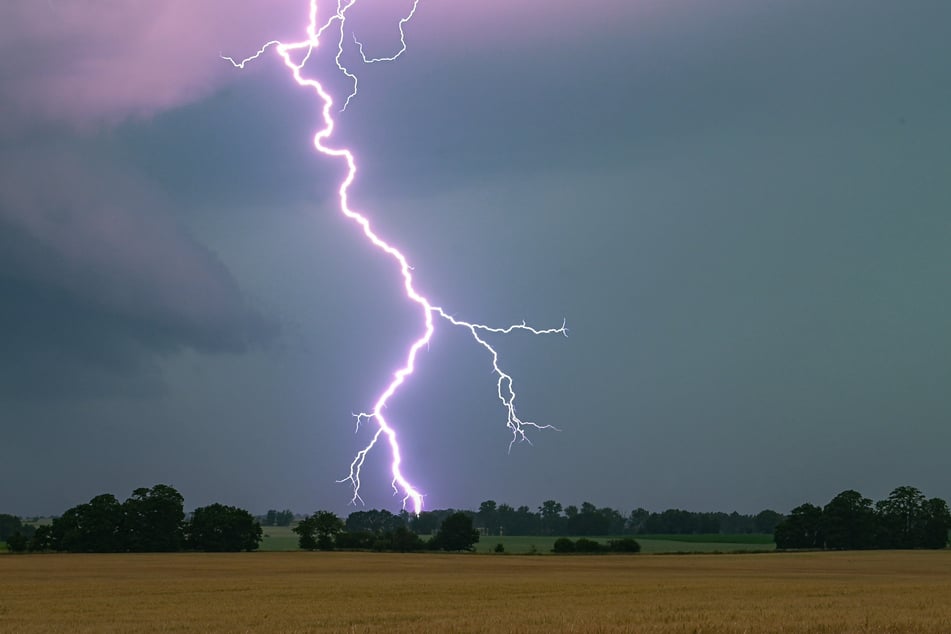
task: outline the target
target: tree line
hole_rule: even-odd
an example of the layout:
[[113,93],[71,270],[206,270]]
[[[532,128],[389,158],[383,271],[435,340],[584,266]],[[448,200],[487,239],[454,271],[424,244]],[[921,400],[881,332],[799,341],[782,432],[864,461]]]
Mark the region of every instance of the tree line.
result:
[[[481,535],[522,535],[575,536],[578,540],[560,540],[557,552],[633,551],[634,539],[599,545],[586,537],[656,534],[772,534],[779,549],[940,548],[947,546],[951,517],[947,503],[939,498],[927,499],[917,488],[905,486],[895,489],[886,499],[875,503],[852,489],[838,494],[824,508],[804,503],[785,516],[769,509],[753,515],[693,512],[673,508],[657,513],[638,508],[626,515],[610,507],[597,507],[589,502],[565,507],[555,500],[545,500],[535,512],[526,506],[514,507],[487,499],[476,511],[448,509],[394,514],[385,510],[354,511],[344,521],[330,511],[319,511],[303,517],[293,529],[303,550],[359,549],[399,551],[428,550],[471,550]],[[216,504],[199,508],[186,518],[182,496],[171,486],[161,484],[137,490],[122,504],[111,494],[100,495],[63,513],[49,525],[32,528],[13,516],[0,514],[0,538],[14,551],[120,552],[161,552],[183,550],[220,551],[256,550],[262,539],[261,521],[272,526],[290,526],[295,518],[292,511],[269,510],[259,521],[244,509]]]
[[836,495],[824,508],[808,503],[795,507],[786,518],[775,527],[774,538],[778,549],[900,549],[923,548],[938,549],[947,547],[951,522],[951,510],[942,498],[927,498],[919,489],[903,485],[893,490],[886,499],[874,503],[855,490],[847,490]]
[[322,510],[304,517],[292,530],[299,536],[299,548],[307,550],[333,550],[337,549],[409,552],[427,550],[470,551],[480,539],[480,533],[473,525],[471,515],[464,512],[449,512],[440,522],[438,528],[428,540],[423,540],[418,533],[411,529],[412,516],[405,512],[395,515],[385,510],[360,511],[351,513],[345,522],[332,512]]
[[718,512],[694,512],[671,508],[661,512],[650,512],[642,508],[637,508],[627,514],[610,507],[597,507],[589,502],[583,502],[580,507],[573,505],[564,506],[555,500],[545,500],[534,513],[527,505],[516,508],[506,504],[497,504],[493,499],[481,503],[478,511],[473,514],[477,527],[491,535],[572,535],[577,536],[659,534],[725,534],[772,533],[784,515],[768,508],[754,515]]
[[213,552],[256,550],[262,538],[262,527],[247,510],[217,503],[195,509],[186,519],[181,494],[171,486],[158,484],[150,488],[138,488],[121,504],[113,494],[100,494],[86,503],[70,508],[50,524],[28,529],[21,524],[18,530],[5,538],[9,549],[15,552],[42,552],[46,551],[99,553],[114,552],[171,552],[185,550]]

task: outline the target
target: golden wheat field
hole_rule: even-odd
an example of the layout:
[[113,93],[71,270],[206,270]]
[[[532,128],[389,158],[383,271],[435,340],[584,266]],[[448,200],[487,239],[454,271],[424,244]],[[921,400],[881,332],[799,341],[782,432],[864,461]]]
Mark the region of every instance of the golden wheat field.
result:
[[780,553],[738,555],[522,556],[346,553],[290,553],[0,556],[0,632],[758,632],[951,632],[951,552],[892,552]]

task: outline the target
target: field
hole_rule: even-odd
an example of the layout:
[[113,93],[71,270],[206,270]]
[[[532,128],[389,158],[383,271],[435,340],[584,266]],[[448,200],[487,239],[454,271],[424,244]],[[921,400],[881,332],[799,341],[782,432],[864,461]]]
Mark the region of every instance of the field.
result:
[[[771,536],[747,535],[651,535],[649,536],[633,536],[641,545],[642,553],[691,553],[772,551],[776,549]],[[477,552],[489,553],[493,551],[497,544],[502,543],[505,552],[515,554],[550,553],[556,537],[532,536],[506,536],[502,537],[482,536],[476,546]],[[604,543],[615,537],[603,536],[589,538]]]
[[[644,553],[688,553],[770,551],[776,549],[771,535],[757,535],[659,535],[635,536]],[[482,536],[476,547],[477,552],[488,553],[493,551],[497,544],[501,543],[506,553],[513,554],[550,553],[556,537],[534,536]],[[297,535],[288,527],[263,527],[265,536],[259,549],[263,551],[293,551],[298,549]],[[613,537],[593,537],[591,538],[605,543]]]
[[66,632],[588,632],[948,632],[951,621],[951,551],[870,551],[814,553],[770,553],[739,555],[516,556],[344,553],[283,553],[120,555],[0,555],[0,631],[31,633]]

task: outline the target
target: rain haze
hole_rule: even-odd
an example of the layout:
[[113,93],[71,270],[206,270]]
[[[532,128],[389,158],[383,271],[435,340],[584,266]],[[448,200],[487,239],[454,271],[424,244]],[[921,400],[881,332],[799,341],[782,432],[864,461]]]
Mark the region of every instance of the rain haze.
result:
[[[494,325],[569,326],[569,337],[514,334],[490,339],[514,383],[520,416],[561,430],[535,432],[512,448],[488,355],[463,331],[441,321],[414,374],[386,411],[403,445],[405,473],[425,496],[425,508],[474,508],[487,499],[535,508],[545,499],[629,509],[757,512],[825,501],[849,487],[875,499],[906,483],[930,496],[951,497],[947,452],[951,442],[951,51],[949,2],[854,0],[605,0],[594,11],[568,0],[469,3],[421,0],[415,19],[406,25],[407,53],[392,63],[364,66],[349,46],[344,58],[359,77],[359,92],[338,120],[332,143],[353,148],[360,166],[352,201],[410,260],[420,289],[454,316]],[[170,483],[192,508],[216,501],[262,512],[269,508],[350,512],[351,488],[339,482],[373,427],[356,428],[352,412],[367,411],[421,329],[419,311],[404,297],[398,271],[335,208],[341,164],[315,153],[311,141],[319,116],[314,95],[296,86],[273,52],[238,71],[218,55],[248,56],[269,39],[305,39],[306,1],[84,2],[13,0],[0,4],[0,477],[0,513],[53,515],[106,491],[123,498],[136,487]],[[360,0],[350,24],[373,56],[399,50],[397,23],[413,3]],[[361,492],[368,508],[398,510],[382,445],[368,457]],[[330,45],[306,67],[342,101],[350,86],[334,68]]]

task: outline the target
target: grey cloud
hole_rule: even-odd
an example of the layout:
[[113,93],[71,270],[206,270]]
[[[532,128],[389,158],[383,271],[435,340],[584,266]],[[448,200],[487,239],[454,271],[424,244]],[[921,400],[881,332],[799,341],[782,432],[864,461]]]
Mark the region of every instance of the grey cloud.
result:
[[214,255],[190,238],[170,220],[162,195],[141,177],[59,147],[0,155],[0,291],[4,299],[2,342],[6,350],[2,365],[16,369],[16,392],[29,393],[35,381],[55,385],[56,368],[86,365],[116,377],[148,367],[147,353],[166,353],[183,348],[212,352],[239,352],[268,335],[271,326],[248,304],[231,275]]

